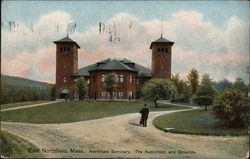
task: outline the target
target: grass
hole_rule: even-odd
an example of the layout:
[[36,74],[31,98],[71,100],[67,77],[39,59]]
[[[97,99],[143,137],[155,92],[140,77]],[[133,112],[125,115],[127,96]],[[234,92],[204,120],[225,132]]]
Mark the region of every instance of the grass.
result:
[[49,100],[44,100],[40,101],[35,101],[21,102],[15,103],[5,104],[1,105],[1,110],[9,108],[12,108],[22,106],[30,105],[34,104],[38,104],[42,103],[49,102]]
[[[93,101],[89,102],[85,101],[72,101],[68,102],[61,102],[48,105],[43,105],[45,106],[23,109],[15,110],[3,112],[1,114],[1,121],[8,121],[28,123],[44,124],[47,123],[64,123],[80,121],[112,116],[129,113],[134,113],[138,112],[142,108],[143,104],[142,102],[107,102]],[[178,106],[172,106],[164,104],[160,104],[160,108],[154,108],[152,103],[148,104],[153,106],[150,107],[150,111],[174,110],[179,109],[187,109],[186,107]]]
[[154,119],[153,124],[158,128],[164,130],[164,128],[176,128],[170,132],[179,133],[191,134],[202,135],[237,135],[235,136],[242,135],[247,135],[247,128],[243,129],[232,129],[222,128],[218,125],[219,120],[215,119],[213,114],[210,112],[212,112],[210,107],[208,111],[204,111],[204,108],[200,108],[202,109],[190,110],[191,111],[178,112],[170,114],[163,115]]
[[38,148],[29,142],[17,136],[2,130],[1,129],[0,140],[1,152],[1,156],[9,157],[14,158],[40,158],[45,157],[40,153],[31,153],[30,154],[29,149],[35,150],[38,150]]

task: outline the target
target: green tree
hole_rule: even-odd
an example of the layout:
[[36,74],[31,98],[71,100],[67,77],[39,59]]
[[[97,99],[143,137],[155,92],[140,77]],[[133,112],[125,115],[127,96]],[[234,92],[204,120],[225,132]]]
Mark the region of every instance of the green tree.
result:
[[175,84],[171,81],[170,80],[153,78],[154,79],[152,79],[145,83],[142,89],[142,96],[144,99],[153,100],[155,104],[155,107],[158,107],[157,102],[157,100],[163,99],[168,100],[176,97],[177,93],[177,90]]
[[247,94],[248,90],[248,88],[246,84],[244,83],[243,79],[239,78],[236,78],[236,79],[233,85],[233,88],[238,90],[246,94]]
[[210,76],[206,74],[204,75],[203,75],[202,79],[201,84],[198,88],[196,92],[194,97],[193,98],[193,102],[201,106],[205,106],[205,111],[207,110],[207,106],[212,105],[213,101],[214,101],[215,93],[216,93],[215,90],[212,85],[212,81],[210,77],[208,77]]
[[199,75],[197,70],[193,68],[190,72],[187,77],[188,81],[187,79],[187,83],[191,93],[194,94],[195,94],[196,91],[198,87],[199,83]]
[[79,100],[83,100],[83,98],[87,90],[87,85],[88,85],[85,79],[83,78],[85,77],[81,77],[77,79],[75,85],[76,91],[78,92],[79,96]]
[[226,79],[223,80],[218,82],[213,82],[214,87],[220,92],[223,92],[233,87],[233,83],[231,82]]
[[249,100],[245,94],[240,91],[236,89],[229,89],[216,99],[213,106],[213,111],[216,118],[220,119],[220,121],[221,125],[229,127],[243,127],[247,126],[248,122],[250,111],[249,113],[250,108],[249,104]]
[[111,101],[113,97],[113,93],[115,90],[117,86],[117,81],[115,75],[115,73],[110,73],[106,75],[105,76],[104,82],[106,91],[109,92],[110,96],[110,101]]
[[55,92],[56,94],[55,89],[55,85],[53,85],[50,89],[50,98],[51,100],[55,100],[56,96],[55,98]]
[[180,78],[179,73],[175,73],[177,74],[172,74],[171,79],[175,85],[177,89],[179,95],[182,95],[184,92],[186,85],[186,83],[182,80]]

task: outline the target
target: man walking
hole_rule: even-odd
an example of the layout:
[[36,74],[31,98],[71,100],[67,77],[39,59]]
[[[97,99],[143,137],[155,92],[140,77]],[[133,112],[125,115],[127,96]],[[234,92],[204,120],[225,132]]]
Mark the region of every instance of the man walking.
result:
[[147,126],[147,122],[149,111],[148,106],[147,108],[147,104],[146,104],[143,106],[145,107],[140,110],[141,116],[140,124],[144,125],[142,126],[145,127]]

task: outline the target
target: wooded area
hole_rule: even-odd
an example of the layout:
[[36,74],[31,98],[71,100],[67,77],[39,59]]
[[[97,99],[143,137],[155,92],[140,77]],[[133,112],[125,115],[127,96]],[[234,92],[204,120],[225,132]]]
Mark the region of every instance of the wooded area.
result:
[[43,82],[40,82],[23,78],[10,76],[5,75],[1,75],[1,96],[0,100],[1,104],[11,103],[16,102],[28,101],[45,100],[52,100],[55,98],[54,95],[54,87],[55,85]]

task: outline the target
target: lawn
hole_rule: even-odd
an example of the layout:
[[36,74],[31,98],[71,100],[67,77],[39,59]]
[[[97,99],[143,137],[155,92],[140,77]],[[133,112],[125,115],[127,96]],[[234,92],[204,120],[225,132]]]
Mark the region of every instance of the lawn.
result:
[[[4,121],[20,122],[27,123],[45,124],[46,123],[63,123],[94,119],[105,117],[113,116],[122,114],[133,113],[139,112],[143,105],[143,102],[111,102],[89,101],[91,102],[83,101],[72,101],[68,102],[61,102],[42,106],[38,107],[23,109],[8,111],[1,113],[1,120]],[[150,111],[176,110],[177,109],[187,109],[186,107],[178,106],[173,106],[164,104],[160,104],[160,108],[154,108],[153,103],[149,103],[150,107]]]
[[178,112],[170,114],[163,115],[154,119],[153,124],[158,128],[164,130],[164,128],[176,128],[170,132],[179,133],[191,134],[210,135],[247,135],[247,128],[243,129],[231,129],[221,128],[218,123],[218,120],[213,117],[215,116],[211,113],[212,111],[210,107],[208,111],[204,111],[204,108],[200,108],[202,109],[190,110],[191,111]]
[[0,144],[1,150],[0,148],[1,154],[2,156],[14,158],[40,158],[45,157],[40,153],[31,153],[28,151],[29,149],[38,150],[38,148],[29,142],[17,136],[2,130],[1,129],[0,140]]
[[49,102],[49,100],[44,100],[40,101],[35,101],[21,102],[15,103],[5,104],[1,105],[1,110],[9,108],[12,108],[22,106],[30,105],[34,104],[38,104],[42,103]]

